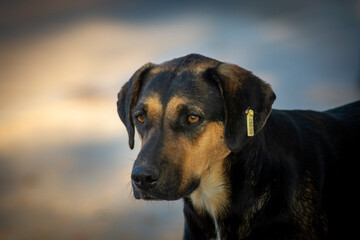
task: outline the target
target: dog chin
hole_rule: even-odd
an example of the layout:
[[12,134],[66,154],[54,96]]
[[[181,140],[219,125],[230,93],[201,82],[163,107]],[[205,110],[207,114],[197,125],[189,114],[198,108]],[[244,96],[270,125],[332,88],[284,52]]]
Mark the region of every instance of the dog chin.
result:
[[172,195],[172,196],[165,194],[157,193],[153,193],[140,190],[134,190],[134,195],[135,199],[149,200],[154,201],[166,200],[169,201],[173,200],[177,200],[185,196],[180,195],[182,196],[176,196]]
[[160,199],[159,199],[150,195],[146,193],[134,193],[134,197],[139,200],[141,199],[144,200],[162,200]]
[[134,188],[134,195],[135,199],[152,200],[164,200],[166,199],[161,199],[155,196],[154,196],[147,192],[139,190],[135,190]]
[[135,187],[133,187],[133,191],[135,199],[152,200],[168,200],[166,201],[178,200],[185,197],[189,196],[198,186],[200,182],[201,181],[193,181],[188,187],[186,191],[181,193],[164,193],[156,191],[144,191]]

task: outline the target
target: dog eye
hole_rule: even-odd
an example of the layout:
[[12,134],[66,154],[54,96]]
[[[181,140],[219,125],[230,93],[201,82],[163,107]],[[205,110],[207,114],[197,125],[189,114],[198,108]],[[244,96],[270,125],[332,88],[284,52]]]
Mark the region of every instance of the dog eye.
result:
[[189,115],[187,120],[188,120],[189,123],[194,124],[198,122],[199,122],[200,118],[199,116],[193,115]]
[[145,118],[144,114],[140,114],[136,116],[137,121],[140,123],[144,123],[145,122]]

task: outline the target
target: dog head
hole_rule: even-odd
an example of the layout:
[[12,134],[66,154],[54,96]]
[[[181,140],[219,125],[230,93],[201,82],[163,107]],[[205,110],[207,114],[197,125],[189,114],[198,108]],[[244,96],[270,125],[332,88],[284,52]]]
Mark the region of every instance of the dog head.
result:
[[250,108],[255,112],[254,118],[255,134],[261,130],[271,112],[271,108],[275,95],[269,85],[265,83],[250,72],[235,65],[223,63],[200,55],[191,54],[159,65],[149,63],[140,68],[122,88],[118,95],[117,110],[128,132],[130,149],[134,148],[134,135],[136,127],[141,143],[141,149],[134,164],[132,174],[132,182],[135,198],[173,200],[188,196],[198,187],[207,172],[212,171],[217,171],[221,174],[224,161],[231,152],[239,152],[250,139],[247,135],[246,118],[246,110]]

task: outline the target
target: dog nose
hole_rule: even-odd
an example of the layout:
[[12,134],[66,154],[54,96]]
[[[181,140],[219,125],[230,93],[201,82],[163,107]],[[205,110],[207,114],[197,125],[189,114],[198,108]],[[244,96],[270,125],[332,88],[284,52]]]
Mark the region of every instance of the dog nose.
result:
[[138,166],[133,169],[131,177],[133,182],[139,189],[144,190],[146,191],[155,186],[157,181],[159,178],[159,172],[156,168],[143,166]]

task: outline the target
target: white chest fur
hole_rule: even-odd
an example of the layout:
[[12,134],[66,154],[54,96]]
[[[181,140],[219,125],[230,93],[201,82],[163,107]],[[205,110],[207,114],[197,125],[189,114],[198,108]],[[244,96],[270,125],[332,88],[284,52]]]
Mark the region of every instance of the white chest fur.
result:
[[190,195],[191,200],[196,210],[200,212],[207,212],[213,219],[217,234],[217,239],[221,239],[220,229],[218,223],[217,219],[222,215],[226,213],[229,202],[229,193],[228,184],[223,175],[223,168],[214,168],[208,170],[201,178],[201,182],[199,187]]

